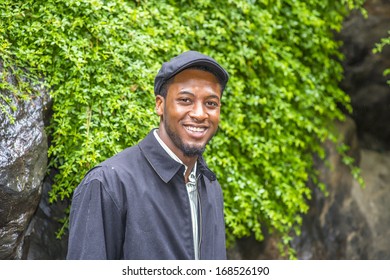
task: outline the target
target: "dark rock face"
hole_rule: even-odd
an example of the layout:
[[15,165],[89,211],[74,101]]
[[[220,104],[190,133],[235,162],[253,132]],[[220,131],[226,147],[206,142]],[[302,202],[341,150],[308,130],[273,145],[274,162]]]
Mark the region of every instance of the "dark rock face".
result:
[[[42,184],[45,173],[47,169],[47,138],[44,130],[43,113],[49,101],[48,93],[42,88],[31,86],[38,94],[27,100],[18,99],[13,95],[5,90],[0,93],[4,96],[7,96],[12,99],[17,108],[13,112],[10,108],[8,112],[14,117],[15,122],[12,123],[7,115],[1,112],[0,117],[0,241],[0,259],[21,259],[23,251],[24,234],[40,200],[42,189]],[[17,82],[13,76],[5,72],[0,63],[0,69],[8,78],[8,82],[15,85]]]
[[381,259],[390,260],[390,214],[389,210],[390,194],[390,152],[378,152],[371,150],[361,150],[361,161],[360,165],[363,177],[366,183],[366,188],[362,189],[355,185],[352,189],[351,195],[363,215],[363,219],[367,221],[367,229],[371,234],[371,243],[367,243],[368,250],[367,255],[367,259]]
[[51,189],[52,183],[49,178],[51,176],[47,176],[44,181],[43,184],[42,196],[38,207],[28,228],[24,237],[23,255],[21,259],[40,260],[65,259],[67,248],[67,237],[66,233],[61,239],[56,239],[56,233],[62,225],[59,221],[59,219],[64,218],[66,209],[68,205],[68,201],[63,201],[51,204],[48,200],[48,193]]
[[365,3],[365,7],[368,13],[367,19],[357,13],[346,20],[342,31],[339,35],[339,39],[343,41],[342,51],[345,55],[345,60],[343,65],[345,70],[345,77],[341,85],[344,90],[351,96],[353,111],[352,117],[355,121],[357,125],[357,130],[361,148],[380,150],[390,150],[390,127],[387,122],[390,118],[390,88],[386,81],[390,80],[390,76],[385,77],[383,73],[385,69],[390,68],[390,46],[385,46],[381,52],[374,54],[373,51],[375,44],[380,42],[381,38],[386,38],[390,29],[390,2],[386,0],[370,0]]
[[297,250],[299,259],[367,259],[371,260],[390,259],[390,214],[388,207],[390,199],[390,153],[364,149],[359,149],[353,121],[349,120],[339,128],[343,135],[353,135],[345,139],[351,148],[351,154],[359,163],[366,186],[362,188],[348,172],[348,168],[342,164],[341,159],[337,154],[333,145],[327,145],[328,157],[331,168],[326,167],[323,163],[318,163],[319,168],[322,172],[322,179],[328,187],[329,196],[325,197],[322,193],[315,190],[309,213],[304,218],[302,236],[296,238],[294,246]]
[[[31,98],[26,100],[18,99],[6,90],[0,92],[4,96],[10,97],[17,110],[13,111],[4,103],[10,115],[15,119],[13,123],[5,113],[0,112],[0,259],[65,259],[67,244],[66,235],[60,240],[56,238],[56,233],[61,226],[59,220],[65,216],[65,211],[68,205],[67,201],[51,204],[48,200],[48,194],[52,185],[51,178],[55,175],[47,173],[47,159],[48,142],[44,127],[49,124],[51,101],[48,91],[43,86],[36,86],[30,85],[34,93]],[[5,72],[0,61],[0,70],[8,79],[8,83],[15,86],[17,82],[13,75]]]
[[[369,227],[369,222],[352,194],[353,189],[359,189],[359,187],[350,173],[349,168],[342,163],[341,157],[336,150],[336,146],[332,143],[326,143],[325,148],[327,152],[327,158],[326,162],[317,161],[316,165],[321,172],[321,180],[326,183],[328,195],[325,195],[317,189],[313,187],[313,197],[310,203],[310,209],[308,214],[304,216],[302,235],[295,238],[293,245],[297,252],[298,259],[368,259],[369,254],[372,250],[371,245],[373,242],[373,234]],[[344,142],[350,146],[349,156],[353,157],[358,162],[360,154],[356,133],[356,128],[354,123],[351,119],[347,119],[347,121],[338,125],[340,133],[343,135]]]

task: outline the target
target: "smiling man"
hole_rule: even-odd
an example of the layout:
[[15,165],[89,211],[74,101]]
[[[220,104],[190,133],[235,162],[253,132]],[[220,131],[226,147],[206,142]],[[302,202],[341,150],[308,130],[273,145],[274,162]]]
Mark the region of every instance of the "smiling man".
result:
[[196,51],[187,51],[163,64],[155,79],[156,111],[160,119],[159,128],[151,131],[138,145],[128,148],[90,170],[76,189],[73,197],[70,217],[68,259],[226,259],[225,232],[222,191],[214,173],[208,168],[203,159],[202,154],[207,144],[217,131],[220,117],[221,98],[228,79],[228,73],[213,59]]

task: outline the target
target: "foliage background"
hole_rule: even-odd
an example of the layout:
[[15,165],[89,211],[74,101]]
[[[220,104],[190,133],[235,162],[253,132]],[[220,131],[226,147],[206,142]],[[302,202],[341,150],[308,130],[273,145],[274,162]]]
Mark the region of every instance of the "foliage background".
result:
[[[281,235],[284,244],[288,244],[292,230],[298,235],[302,214],[308,210],[307,201],[312,196],[306,182],[313,179],[323,191],[325,187],[319,183],[313,165],[313,154],[325,157],[321,144],[328,139],[338,141],[332,124],[335,119],[343,120],[342,107],[350,110],[349,97],[337,85],[342,78],[341,55],[333,34],[340,30],[343,19],[354,8],[361,7],[363,0],[260,0],[136,1],[114,0],[2,0],[0,4],[0,53],[4,66],[16,73],[23,68],[31,79],[45,83],[50,88],[53,99],[53,114],[49,130],[51,144],[49,149],[50,167],[59,171],[49,197],[53,201],[71,198],[73,191],[88,169],[128,146],[135,144],[157,125],[158,119],[154,112],[153,81],[161,63],[186,50],[193,49],[212,56],[227,69],[231,77],[223,99],[220,130],[207,149],[205,156],[210,166],[217,174],[224,191],[227,234],[230,243],[236,238],[252,234],[260,241],[263,237],[263,226]],[[16,88],[9,85],[4,74],[0,84],[19,98],[31,98],[35,93],[22,82]],[[2,95],[0,109],[4,112],[13,106],[11,99]],[[352,164],[352,158],[344,157],[346,164]],[[342,145],[339,151],[344,154],[346,147]],[[359,170],[353,167],[352,171],[356,176]]]

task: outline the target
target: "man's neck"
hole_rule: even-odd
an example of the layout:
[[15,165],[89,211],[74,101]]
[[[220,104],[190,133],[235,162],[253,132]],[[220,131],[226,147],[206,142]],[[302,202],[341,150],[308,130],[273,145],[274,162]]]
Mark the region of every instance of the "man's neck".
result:
[[156,138],[161,145],[168,153],[172,158],[186,166],[186,170],[184,175],[186,183],[188,182],[188,178],[196,163],[198,158],[198,156],[194,156],[190,157],[186,156],[183,152],[180,151],[179,154],[174,153],[169,147],[163,140],[160,136],[159,134],[159,130],[155,130],[153,134],[157,137]]

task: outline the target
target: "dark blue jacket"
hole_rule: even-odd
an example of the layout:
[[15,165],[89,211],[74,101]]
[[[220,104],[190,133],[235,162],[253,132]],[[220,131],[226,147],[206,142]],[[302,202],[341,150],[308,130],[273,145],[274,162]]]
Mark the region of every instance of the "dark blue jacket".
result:
[[[184,180],[184,166],[171,158],[157,141],[152,132],[137,145],[121,152],[89,171],[74,193],[70,215],[69,242],[67,259],[194,259],[193,237],[190,204]],[[214,174],[209,170],[201,157],[198,161],[198,186],[200,201],[199,213],[200,247],[200,259],[226,259],[224,215],[223,217],[223,200],[221,188]]]

